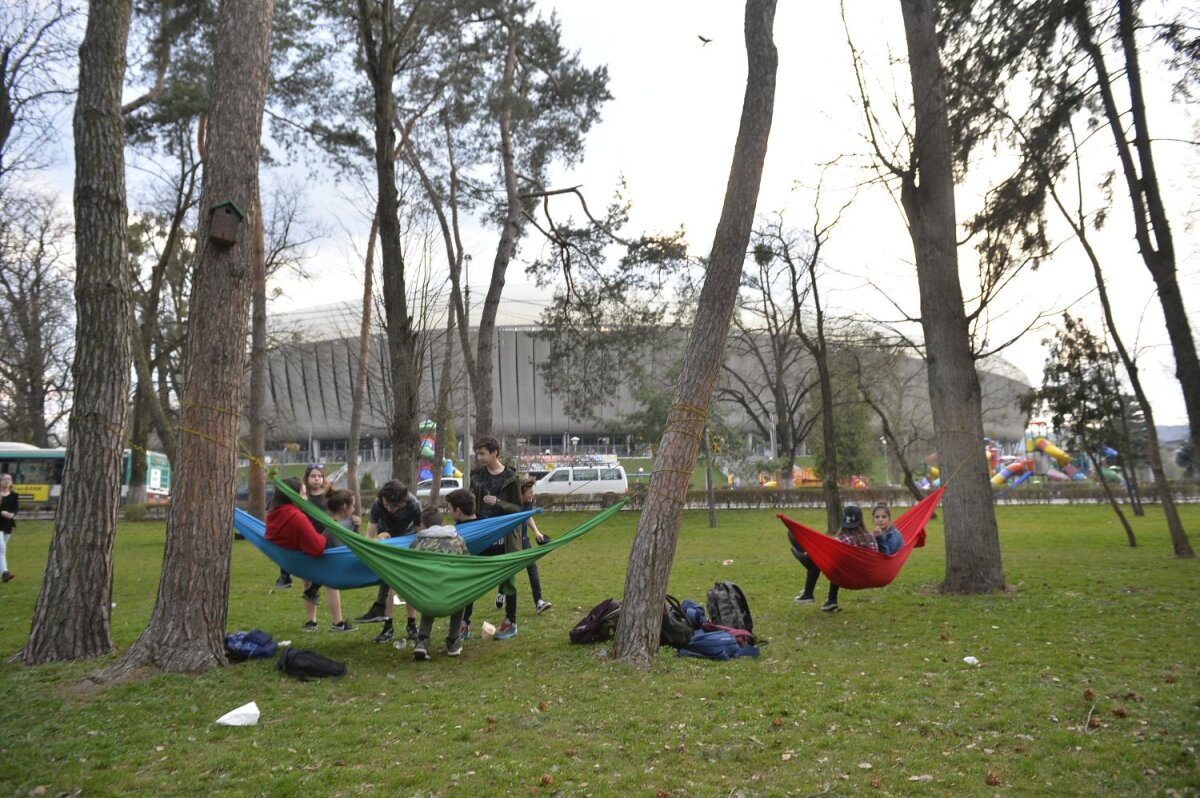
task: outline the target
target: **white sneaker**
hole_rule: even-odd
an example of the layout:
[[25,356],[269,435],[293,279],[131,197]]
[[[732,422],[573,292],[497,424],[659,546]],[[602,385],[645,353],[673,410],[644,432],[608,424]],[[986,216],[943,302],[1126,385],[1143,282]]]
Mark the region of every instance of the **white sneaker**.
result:
[[494,603],[496,608],[499,609],[503,608],[505,603],[505,597],[503,593],[498,593],[495,598]]
[[553,606],[552,603],[543,599],[539,599],[536,603],[535,607],[537,615],[540,614],[546,610],[550,609]]

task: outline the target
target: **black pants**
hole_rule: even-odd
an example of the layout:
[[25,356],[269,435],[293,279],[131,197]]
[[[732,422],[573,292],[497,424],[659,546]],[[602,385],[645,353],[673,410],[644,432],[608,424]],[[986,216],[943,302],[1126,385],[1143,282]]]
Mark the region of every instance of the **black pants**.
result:
[[[501,591],[505,593],[505,618],[515,625],[517,618],[517,598],[515,588],[515,580],[510,580],[500,587]],[[498,541],[482,552],[480,556],[495,556],[505,553],[504,541]],[[473,601],[464,608],[462,619],[463,623],[470,623],[473,612]]]
[[[813,596],[816,585],[821,573],[818,567],[812,562],[807,553],[793,545],[792,552],[795,557],[805,568],[807,573],[803,595],[808,596]],[[839,586],[831,583],[827,603],[838,603]]]
[[[532,596],[535,607],[542,599],[542,593],[538,568],[537,563],[531,563],[526,570],[530,583]],[[531,548],[531,544],[527,535],[522,535],[522,550]]]

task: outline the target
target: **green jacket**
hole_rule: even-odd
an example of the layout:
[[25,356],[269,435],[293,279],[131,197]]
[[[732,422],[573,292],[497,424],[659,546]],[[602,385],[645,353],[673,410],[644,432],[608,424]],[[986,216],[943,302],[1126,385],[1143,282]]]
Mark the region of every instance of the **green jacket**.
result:
[[[521,499],[520,486],[516,471],[509,466],[505,466],[502,476],[502,484],[497,494],[497,501],[495,505],[497,516],[520,512],[524,509]],[[485,469],[481,467],[471,472],[471,487],[476,500],[476,513],[482,516],[483,500],[480,477],[485,474]],[[522,550],[520,526],[504,538],[504,549],[506,553]]]

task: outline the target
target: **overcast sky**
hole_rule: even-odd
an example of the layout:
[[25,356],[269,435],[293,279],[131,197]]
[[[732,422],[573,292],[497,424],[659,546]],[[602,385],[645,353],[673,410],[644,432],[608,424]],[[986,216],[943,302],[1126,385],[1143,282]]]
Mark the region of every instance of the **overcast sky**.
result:
[[[741,3],[730,0],[608,0],[561,0],[555,4],[568,48],[577,49],[586,65],[607,64],[614,98],[604,109],[602,122],[589,134],[585,162],[554,173],[552,187],[581,186],[593,208],[603,208],[623,174],[634,206],[630,230],[666,232],[684,225],[693,254],[707,255],[722,202],[746,82]],[[880,186],[867,184],[864,130],[838,3],[780,2],[775,24],[779,68],[774,121],[758,215],[781,213],[798,229],[812,225],[815,185],[823,179],[821,214],[827,219],[852,198],[826,249],[825,299],[834,312],[896,318],[893,302],[916,317],[918,307],[911,245],[894,199]],[[1130,233],[1128,198],[1118,189],[1110,223],[1101,243],[1122,334],[1139,348],[1143,372],[1160,424],[1187,423],[1156,296]],[[1194,119],[1170,102],[1166,79],[1148,82],[1160,175],[1168,182],[1168,206],[1179,256],[1179,279],[1189,311],[1200,313],[1200,269],[1197,265],[1197,232],[1189,220],[1196,208],[1196,151],[1180,141],[1196,139]],[[1099,329],[1091,273],[1077,245],[1067,243],[1041,270],[1017,280],[999,309],[988,336],[1004,340],[1039,313],[1069,307]],[[272,306],[281,311],[359,298],[365,220],[346,213],[328,237],[310,247],[316,279],[310,283],[280,282],[281,296]],[[870,90],[877,105],[907,97],[903,34],[898,3],[847,0],[851,32],[868,65]],[[536,243],[528,238],[510,271],[501,323],[535,323],[547,296],[524,280],[524,262],[536,255]],[[470,276],[473,298],[483,297],[497,232],[476,227],[467,232],[476,265]],[[1047,330],[1033,332],[1003,354],[1034,382],[1040,381]],[[981,192],[1000,169],[984,160],[957,196],[959,221],[978,207]],[[352,187],[308,186],[305,195],[312,216],[337,205]],[[1093,176],[1114,167],[1110,137],[1097,137],[1087,160]],[[959,249],[965,293],[976,283],[972,248]],[[69,153],[56,181],[69,198],[71,173]],[[137,175],[131,175],[131,195],[136,196]]]

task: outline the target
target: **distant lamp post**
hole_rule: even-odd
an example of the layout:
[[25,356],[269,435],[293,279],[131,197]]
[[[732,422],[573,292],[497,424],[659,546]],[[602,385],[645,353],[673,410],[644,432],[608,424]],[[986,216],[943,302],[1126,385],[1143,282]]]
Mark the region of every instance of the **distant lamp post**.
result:
[[891,485],[890,466],[890,461],[888,455],[888,443],[886,437],[882,436],[878,439],[882,447],[885,464],[885,483],[890,486]]
[[578,445],[581,439],[577,436],[573,436],[569,439],[572,445],[573,454],[577,454],[578,450]]

